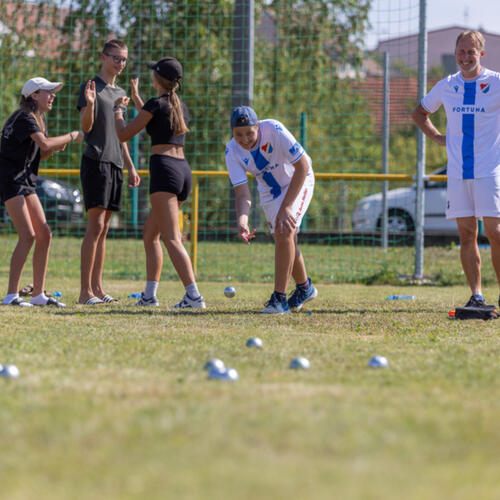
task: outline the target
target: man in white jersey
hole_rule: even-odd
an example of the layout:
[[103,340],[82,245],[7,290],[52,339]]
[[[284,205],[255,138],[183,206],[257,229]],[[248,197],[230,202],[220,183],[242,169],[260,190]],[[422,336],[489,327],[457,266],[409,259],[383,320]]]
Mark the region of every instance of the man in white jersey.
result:
[[[231,117],[231,125],[233,137],[226,146],[226,163],[230,179],[236,193],[236,207],[239,237],[248,244],[255,236],[255,229],[250,232],[248,221],[251,203],[251,198],[247,178],[247,171],[256,176],[261,204],[275,241],[275,289],[265,307],[261,312],[282,314],[301,309],[304,304],[317,296],[317,291],[307,274],[303,257],[297,245],[297,234],[303,217],[310,203],[314,189],[314,177],[311,160],[302,147],[284,125],[275,120],[263,120],[259,122],[254,110],[246,105],[233,109]],[[291,276],[295,279],[296,287],[288,300],[285,293]]]
[[[482,217],[485,231],[491,245],[492,262],[500,285],[500,75],[481,66],[481,59],[484,55],[485,39],[479,31],[464,31],[457,38],[455,54],[460,71],[438,82],[415,109],[412,116],[417,125],[431,140],[447,148],[448,161],[447,168],[448,179],[446,216],[450,219],[456,219],[459,233],[461,262],[473,295],[465,306],[480,307],[493,307],[486,304],[481,288],[481,260],[477,242],[478,227],[477,219]],[[437,111],[443,104],[447,118],[447,135],[442,135],[431,122],[429,114]]]

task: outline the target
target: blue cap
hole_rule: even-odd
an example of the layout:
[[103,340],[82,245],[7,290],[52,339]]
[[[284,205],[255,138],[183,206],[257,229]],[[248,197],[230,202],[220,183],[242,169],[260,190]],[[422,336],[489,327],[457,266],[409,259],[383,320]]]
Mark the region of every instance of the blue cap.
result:
[[257,116],[255,112],[251,107],[245,106],[241,106],[236,108],[232,111],[230,123],[231,123],[231,128],[249,126],[253,126],[258,124],[258,120]]

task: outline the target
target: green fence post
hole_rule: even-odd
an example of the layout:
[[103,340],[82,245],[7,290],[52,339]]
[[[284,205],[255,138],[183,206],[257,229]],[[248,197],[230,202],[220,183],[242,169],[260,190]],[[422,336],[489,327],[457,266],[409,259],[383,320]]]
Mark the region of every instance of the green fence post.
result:
[[[130,223],[133,228],[136,229],[138,225],[138,188],[130,188],[131,202],[131,206]],[[135,167],[139,171],[139,138],[137,134],[130,140],[131,146],[131,157]],[[132,110],[132,119],[138,114],[136,109],[134,107]]]
[[[305,112],[301,112],[300,136],[300,142],[305,151],[306,147],[307,137],[306,134],[306,126],[307,116]],[[308,226],[307,219],[307,211],[304,215],[301,225],[301,229],[302,231],[306,231]]]

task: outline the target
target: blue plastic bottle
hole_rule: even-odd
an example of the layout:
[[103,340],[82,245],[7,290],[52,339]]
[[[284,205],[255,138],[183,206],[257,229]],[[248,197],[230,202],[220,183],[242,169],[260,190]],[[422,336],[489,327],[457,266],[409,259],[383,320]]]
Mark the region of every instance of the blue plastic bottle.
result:
[[414,300],[416,296],[412,295],[391,295],[386,298],[386,300]]

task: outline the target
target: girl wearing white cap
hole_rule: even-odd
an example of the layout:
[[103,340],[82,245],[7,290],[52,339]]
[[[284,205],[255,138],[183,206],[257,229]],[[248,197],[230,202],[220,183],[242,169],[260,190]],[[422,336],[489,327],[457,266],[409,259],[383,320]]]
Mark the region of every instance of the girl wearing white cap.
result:
[[187,129],[188,113],[186,106],[181,102],[176,93],[182,77],[182,67],[179,61],[172,57],[165,57],[158,61],[149,63],[148,67],[153,70],[152,75],[153,84],[159,95],[149,100],[144,104],[138,92],[138,82],[135,78],[132,82],[132,99],[139,113],[132,121],[126,124],[123,118],[123,113],[129,101],[128,97],[120,97],[115,103],[115,125],[118,137],[122,141],[128,140],[145,128],[151,139],[150,174],[150,192],[151,210],[143,230],[143,236],[146,255],[147,280],[145,289],[137,305],[146,306],[158,306],[156,295],[162,268],[163,258],[160,235],[166,247],[172,262],[185,288],[185,296],[173,307],[177,309],[192,308],[205,309],[205,302],[198,289],[189,255],[183,245],[179,225],[179,206],[188,198],[191,188],[191,169],[184,155],[183,148]]
[[[0,195],[19,237],[18,242],[11,258],[8,291],[2,304],[29,307],[50,305],[60,307],[66,307],[59,301],[45,296],[44,288],[51,236],[42,206],[35,190],[40,160],[49,157],[52,153],[64,150],[66,144],[73,141],[82,142],[83,132],[73,131],[58,137],[48,137],[44,114],[52,108],[56,92],[64,85],[60,82],[51,82],[40,76],[27,81],[23,87],[20,107],[6,121],[2,131],[0,150]],[[30,303],[19,297],[18,292],[22,271],[34,241],[35,245],[33,257],[33,293]]]

